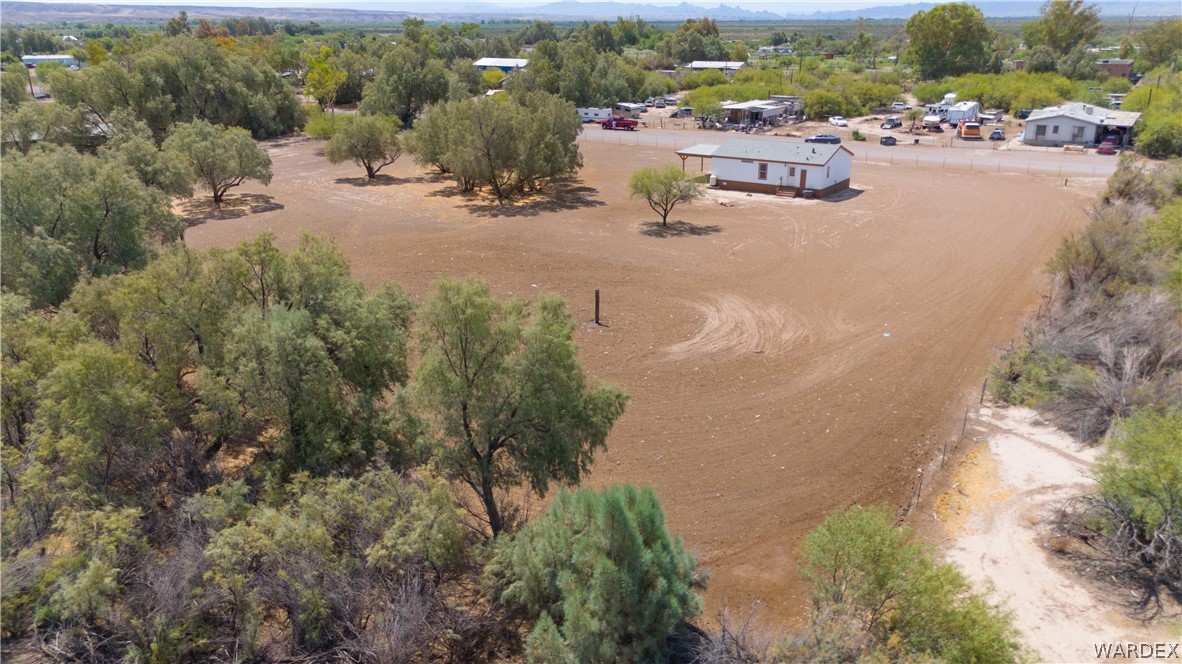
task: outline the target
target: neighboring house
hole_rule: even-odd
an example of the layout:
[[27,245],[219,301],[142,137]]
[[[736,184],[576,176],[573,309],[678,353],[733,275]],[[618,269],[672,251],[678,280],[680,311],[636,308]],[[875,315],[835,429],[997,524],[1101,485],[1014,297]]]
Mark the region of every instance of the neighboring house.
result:
[[758,140],[730,138],[720,146],[710,145],[698,145],[675,152],[684,162],[688,157],[712,158],[710,182],[721,189],[777,194],[782,193],[794,195],[801,192],[811,192],[818,198],[849,188],[853,154],[842,145],[816,144],[785,140]]
[[1057,147],[1068,145],[1096,145],[1107,135],[1119,135],[1121,145],[1130,145],[1133,126],[1140,117],[1140,113],[1116,111],[1082,103],[1069,103],[1056,107],[1050,107],[1033,112],[1026,121],[1023,140],[1026,145]]
[[718,70],[729,75],[745,66],[748,63],[740,61],[693,61],[687,65],[689,69],[696,71],[712,70]]
[[525,69],[528,63],[528,59],[506,58],[499,58],[485,57],[474,62],[473,65],[480,70],[485,71],[492,69],[498,69],[506,73],[521,69]]
[[1134,60],[1130,59],[1101,59],[1096,61],[1097,67],[1109,77],[1118,78],[1128,78],[1132,75]]
[[23,55],[20,60],[26,65],[35,67],[40,64],[57,63],[67,67],[76,67],[80,63],[71,55]]
[[773,99],[766,100],[754,100],[738,103],[723,104],[723,109],[727,114],[727,122],[735,124],[766,122],[776,117],[784,115],[793,115],[796,106],[790,102]]

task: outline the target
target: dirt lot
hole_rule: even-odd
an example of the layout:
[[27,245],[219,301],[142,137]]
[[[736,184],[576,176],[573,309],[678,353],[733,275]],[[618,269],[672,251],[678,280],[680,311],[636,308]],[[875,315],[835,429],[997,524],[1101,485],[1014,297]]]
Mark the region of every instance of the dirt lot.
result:
[[856,503],[905,502],[913,490],[918,469],[959,424],[994,350],[1015,335],[1020,316],[1036,302],[1042,267],[1061,236],[1085,223],[1084,209],[1101,183],[1074,178],[1068,188],[1053,178],[956,173],[855,164],[852,189],[841,200],[811,201],[721,193],[674,211],[672,229],[659,229],[646,205],[626,199],[626,174],[646,164],[679,162],[670,149],[585,144],[582,180],[551,201],[504,209],[456,195],[449,181],[433,178],[404,157],[379,184],[359,187],[360,168],[328,165],[315,141],[297,139],[269,143],[275,169],[272,187],[249,186],[216,218],[206,218],[202,204],[186,207],[194,222],[186,237],[191,246],[228,245],[269,229],[289,248],[303,231],[333,236],[352,261],[353,273],[370,285],[396,279],[421,298],[439,275],[480,274],[502,295],[531,298],[544,290],[562,293],[579,321],[591,320],[594,288],[602,289],[604,328],[583,323],[576,334],[589,372],[623,387],[633,398],[598,460],[589,483],[633,482],[654,485],[664,503],[669,522],[712,572],[706,615],[724,604],[741,607],[758,598],[774,619],[790,619],[802,611],[804,590],[794,566],[804,534],[833,509]]

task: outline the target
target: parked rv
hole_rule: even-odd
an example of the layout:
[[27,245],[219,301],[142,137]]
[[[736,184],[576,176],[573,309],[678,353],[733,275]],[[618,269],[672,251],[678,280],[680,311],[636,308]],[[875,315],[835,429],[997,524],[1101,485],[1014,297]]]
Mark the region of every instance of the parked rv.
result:
[[955,104],[948,109],[946,116],[947,121],[951,125],[957,126],[963,121],[968,121],[977,122],[980,109],[979,103],[974,101],[963,101]]
[[609,108],[586,107],[576,109],[582,122],[601,122],[612,117],[612,110]]

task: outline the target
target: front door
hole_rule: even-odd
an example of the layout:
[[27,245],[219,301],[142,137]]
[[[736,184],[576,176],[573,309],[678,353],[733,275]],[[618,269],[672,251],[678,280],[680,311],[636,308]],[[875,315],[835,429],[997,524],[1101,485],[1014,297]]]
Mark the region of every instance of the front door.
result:
[[800,184],[799,189],[803,191],[806,187],[807,174],[807,170],[802,168],[800,171]]

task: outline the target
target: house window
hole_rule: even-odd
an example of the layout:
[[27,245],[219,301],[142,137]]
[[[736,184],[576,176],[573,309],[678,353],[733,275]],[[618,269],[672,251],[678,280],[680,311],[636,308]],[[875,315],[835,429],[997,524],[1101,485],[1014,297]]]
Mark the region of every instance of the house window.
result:
[[827,166],[826,169],[826,178],[827,180],[830,176],[830,167]]
[[796,175],[796,168],[794,167],[789,167],[789,177],[795,177]]
[[1052,135],[1057,135],[1059,130],[1059,126],[1058,125],[1054,125],[1053,127],[1052,125]]
[[1041,138],[1045,137],[1047,127],[1044,125],[1036,125],[1036,137]]
[[1072,128],[1072,141],[1077,142],[1082,141],[1084,136],[1084,127],[1077,126]]
[[768,168],[768,163],[759,163],[758,172],[758,180],[767,180]]

